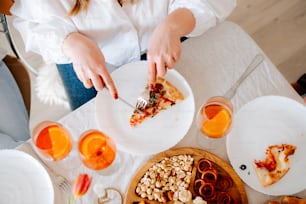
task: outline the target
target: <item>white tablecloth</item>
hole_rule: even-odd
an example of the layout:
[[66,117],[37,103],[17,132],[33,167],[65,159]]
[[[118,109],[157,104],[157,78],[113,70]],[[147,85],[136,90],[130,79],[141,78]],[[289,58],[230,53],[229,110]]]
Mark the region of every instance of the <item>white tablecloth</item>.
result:
[[[176,70],[180,72],[189,83],[193,91],[195,99],[195,110],[197,110],[203,102],[210,97],[216,95],[223,95],[227,90],[239,77],[255,55],[263,52],[251,38],[238,26],[230,22],[224,22],[206,33],[201,37],[189,39],[183,43],[183,50],[181,58],[176,66]],[[265,60],[241,85],[238,90],[236,95],[231,100],[236,111],[247,102],[260,96],[269,95],[279,95],[289,97],[302,103],[302,100],[267,57],[265,55]],[[110,176],[102,176],[83,168],[77,160],[63,164],[57,164],[49,163],[50,168],[72,180],[74,179],[79,172],[85,171],[94,175],[94,182],[100,183],[106,187],[113,187],[119,189],[123,196],[127,190],[128,185],[137,169],[152,156],[135,156],[125,153],[119,151],[120,164],[120,168]],[[81,133],[89,129],[98,129],[95,112],[95,98],[58,121],[70,130],[76,142]],[[194,122],[186,135],[175,147],[198,147],[197,134]],[[255,204],[264,203],[274,197],[268,196],[257,192],[245,185],[249,202]],[[228,158],[226,152],[225,140],[218,143],[218,148],[209,150],[228,162]],[[91,188],[89,192],[85,197],[87,203],[93,203],[94,194]],[[62,197],[56,188],[55,199],[57,203],[63,203],[66,201],[61,201]],[[33,154],[27,143],[18,148]],[[296,195],[306,197],[305,191]],[[74,151],[73,156],[77,157]]]

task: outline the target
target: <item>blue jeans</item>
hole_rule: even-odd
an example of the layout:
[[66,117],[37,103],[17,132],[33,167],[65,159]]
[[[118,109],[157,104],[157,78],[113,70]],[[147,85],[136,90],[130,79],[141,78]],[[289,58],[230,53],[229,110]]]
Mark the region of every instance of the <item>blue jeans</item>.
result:
[[75,72],[74,73],[73,65],[71,64],[57,64],[57,68],[61,77],[69,101],[70,107],[73,111],[88,101],[96,96],[97,92],[94,87],[93,87],[89,89],[85,88],[83,84],[78,78]]
[[16,83],[14,77],[13,77],[5,63],[1,59],[0,64],[0,149],[7,149],[14,148],[21,144],[26,140],[30,139],[29,120],[27,111],[21,94],[19,88]]

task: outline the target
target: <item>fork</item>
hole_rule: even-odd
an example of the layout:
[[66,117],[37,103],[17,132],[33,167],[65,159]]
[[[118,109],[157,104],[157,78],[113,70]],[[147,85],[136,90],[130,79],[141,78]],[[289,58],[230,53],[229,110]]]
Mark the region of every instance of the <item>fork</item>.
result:
[[54,183],[65,193],[67,194],[71,194],[71,190],[72,188],[71,184],[68,179],[60,175],[55,172],[50,168],[49,168],[47,163],[37,155],[36,151],[34,149],[30,143],[29,146],[30,146],[32,151],[36,154],[36,157],[41,164],[45,167],[45,169],[51,173],[51,177],[55,177],[55,179],[53,179]]
[[240,85],[255,69],[257,67],[261,64],[264,59],[264,56],[261,54],[257,54],[253,59],[251,63],[248,66],[243,73],[231,88],[225,93],[224,97],[228,99],[230,99],[235,95],[237,90]]
[[65,192],[67,194],[71,194],[71,189],[72,187],[70,182],[64,177],[60,175],[55,175],[55,182],[59,188]]
[[141,95],[137,98],[136,109],[142,111],[147,105],[150,101],[150,97],[147,101],[146,97],[147,99],[150,94],[148,93],[150,92],[148,88],[144,88],[146,89],[140,94]]

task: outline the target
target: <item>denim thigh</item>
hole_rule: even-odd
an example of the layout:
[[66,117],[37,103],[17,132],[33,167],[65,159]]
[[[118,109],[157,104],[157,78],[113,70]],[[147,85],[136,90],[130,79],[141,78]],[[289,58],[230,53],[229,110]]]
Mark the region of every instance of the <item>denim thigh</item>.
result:
[[83,84],[78,78],[75,72],[74,71],[72,63],[68,64],[57,64],[57,68],[63,82],[64,87],[66,91],[70,106],[70,107],[73,111],[96,96],[97,92],[94,87],[93,87],[89,89],[85,88]]

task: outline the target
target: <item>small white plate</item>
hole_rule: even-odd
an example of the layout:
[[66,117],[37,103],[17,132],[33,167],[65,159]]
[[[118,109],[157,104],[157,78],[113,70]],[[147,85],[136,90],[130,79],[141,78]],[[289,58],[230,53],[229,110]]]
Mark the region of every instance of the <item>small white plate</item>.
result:
[[[129,122],[129,118],[134,110],[119,100],[115,100],[110,96],[109,92],[105,89],[98,93],[96,99],[96,117],[99,128],[106,134],[113,138],[117,145],[118,149],[132,154],[143,155],[159,153],[172,147],[178,143],[185,135],[189,129],[192,123],[194,115],[194,99],[192,91],[189,85],[183,77],[176,70],[168,70],[165,78],[177,87],[185,95],[185,100],[166,110],[161,112],[152,118],[146,120],[137,127],[130,127]],[[120,96],[132,104],[136,104],[137,98],[144,89],[147,83],[147,74],[146,61],[138,61],[123,66],[112,73],[112,77],[118,90]]]
[[[241,108],[234,117],[232,129],[227,138],[227,150],[230,162],[237,173],[242,179],[247,184],[254,189],[262,193],[270,195],[290,195],[301,191],[306,188],[306,179],[304,179],[306,170],[306,107],[294,100],[280,96],[262,96],[248,103]],[[253,166],[254,160],[263,160],[265,157],[265,151],[268,146],[283,143],[294,145],[297,147],[295,154],[289,157],[291,168],[287,174],[277,182],[267,187],[263,187],[260,183]],[[245,170],[239,169],[243,163],[247,167]]]
[[54,191],[51,179],[50,179],[49,175],[42,165],[30,155],[18,150],[0,150],[0,162],[1,166],[0,171],[0,203],[7,204],[54,204]]

